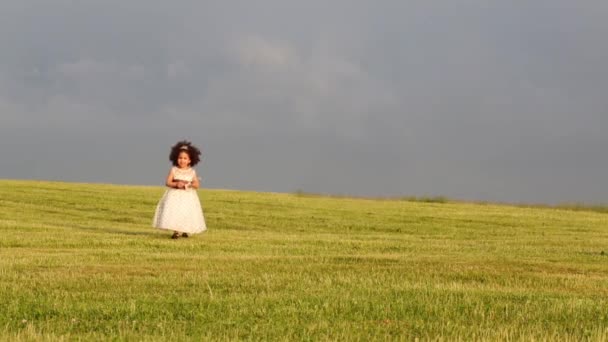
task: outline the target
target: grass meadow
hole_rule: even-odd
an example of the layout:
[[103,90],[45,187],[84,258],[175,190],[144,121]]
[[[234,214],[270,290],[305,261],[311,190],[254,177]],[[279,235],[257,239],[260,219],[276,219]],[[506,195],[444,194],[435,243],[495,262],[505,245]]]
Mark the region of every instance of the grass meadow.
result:
[[240,340],[349,340],[359,341],[382,340],[468,341],[475,340],[597,341],[608,340],[608,216],[606,212],[439,201],[379,200],[199,189],[209,231],[186,239],[170,240],[170,232],[150,228],[153,212],[165,188],[33,181],[0,180],[0,340],[14,341],[109,340],[123,341]]

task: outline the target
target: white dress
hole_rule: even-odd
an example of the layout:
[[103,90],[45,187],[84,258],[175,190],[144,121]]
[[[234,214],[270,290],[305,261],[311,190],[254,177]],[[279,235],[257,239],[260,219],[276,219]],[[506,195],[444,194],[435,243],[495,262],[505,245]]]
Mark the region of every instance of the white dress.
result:
[[[154,217],[153,223],[153,227],[185,233],[192,234],[196,234],[207,230],[201,206],[196,189],[189,188],[187,189],[181,189],[169,188],[164,194],[158,203]],[[174,180],[181,180],[187,182],[191,182],[196,177],[196,173],[193,168],[183,169],[173,167]]]

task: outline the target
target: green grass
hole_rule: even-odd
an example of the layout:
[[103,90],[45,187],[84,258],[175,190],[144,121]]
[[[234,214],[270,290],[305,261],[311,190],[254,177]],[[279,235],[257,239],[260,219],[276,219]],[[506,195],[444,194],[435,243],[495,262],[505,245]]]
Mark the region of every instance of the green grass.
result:
[[189,239],[170,240],[170,233],[149,227],[156,204],[165,189],[156,187],[100,185],[50,182],[0,180],[0,340],[146,340],[415,340],[608,340],[608,214],[547,208],[427,201],[373,200],[214,190],[199,190],[209,230]]

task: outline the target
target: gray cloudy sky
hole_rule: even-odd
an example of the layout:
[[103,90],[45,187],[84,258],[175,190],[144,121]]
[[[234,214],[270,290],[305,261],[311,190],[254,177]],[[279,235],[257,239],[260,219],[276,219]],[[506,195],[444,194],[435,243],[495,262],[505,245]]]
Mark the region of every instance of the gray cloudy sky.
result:
[[443,195],[451,198],[516,202],[608,202],[608,43],[608,2],[597,0],[548,0],[526,1],[473,0],[385,0],[229,1],[89,0],[2,0],[0,4],[0,178],[39,179],[130,184],[162,184],[169,167],[168,147],[185,137],[204,149],[204,162],[197,167],[206,187],[285,192],[300,190],[312,192],[374,196]]

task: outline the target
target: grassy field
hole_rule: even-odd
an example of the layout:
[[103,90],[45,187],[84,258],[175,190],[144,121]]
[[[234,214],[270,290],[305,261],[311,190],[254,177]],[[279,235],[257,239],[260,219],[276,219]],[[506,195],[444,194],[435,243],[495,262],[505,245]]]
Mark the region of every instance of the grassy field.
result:
[[170,233],[149,228],[155,205],[165,189],[156,187],[100,185],[51,182],[0,180],[0,340],[146,340],[397,340],[608,340],[608,217],[607,213],[499,205],[395,200],[373,200],[213,190],[199,190],[209,228],[208,232],[186,239],[170,240]]

